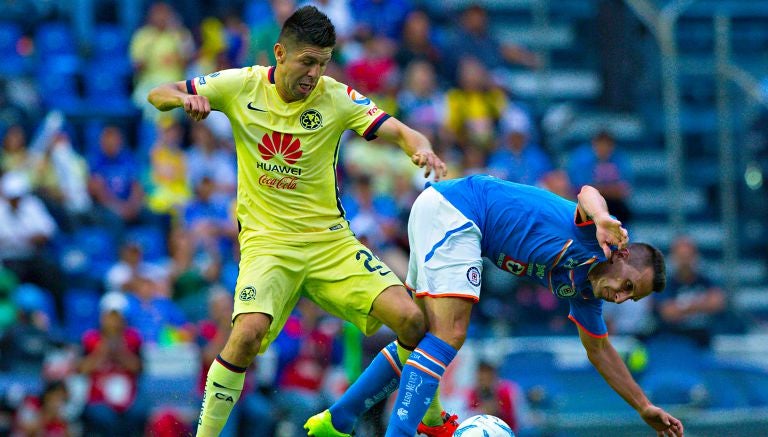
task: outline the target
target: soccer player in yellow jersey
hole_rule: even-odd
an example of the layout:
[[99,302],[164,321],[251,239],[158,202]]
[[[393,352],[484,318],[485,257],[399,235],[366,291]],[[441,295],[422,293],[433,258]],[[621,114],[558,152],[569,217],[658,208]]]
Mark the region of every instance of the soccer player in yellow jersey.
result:
[[213,109],[225,113],[232,123],[238,158],[237,216],[240,226],[241,262],[235,293],[232,334],[209,370],[197,436],[218,436],[242,390],[245,369],[276,337],[302,294],[330,313],[353,323],[369,336],[384,323],[396,332],[402,362],[426,332],[424,317],[392,271],[354,237],[345,218],[339,200],[336,176],[340,137],[348,128],[370,140],[378,136],[398,144],[417,166],[439,179],[446,174],[445,164],[436,156],[427,138],[380,110],[369,98],[323,74],[335,47],[335,30],[329,19],[312,6],[300,8],[285,22],[274,48],[276,67],[257,66],[227,70],[153,88],[147,99],[162,112],[181,107],[196,121],[204,119]]

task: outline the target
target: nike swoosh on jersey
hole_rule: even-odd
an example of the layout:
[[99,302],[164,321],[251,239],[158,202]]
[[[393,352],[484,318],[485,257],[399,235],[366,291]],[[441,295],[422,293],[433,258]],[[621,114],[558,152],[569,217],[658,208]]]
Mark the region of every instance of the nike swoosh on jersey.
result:
[[252,102],[249,102],[247,106],[247,108],[255,111],[262,112],[267,112],[266,110],[258,108],[252,106]]

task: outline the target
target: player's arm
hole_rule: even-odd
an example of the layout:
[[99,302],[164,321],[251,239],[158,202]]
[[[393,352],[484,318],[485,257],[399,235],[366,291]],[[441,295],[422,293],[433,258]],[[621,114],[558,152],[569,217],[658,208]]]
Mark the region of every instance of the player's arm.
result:
[[598,190],[588,185],[584,185],[577,197],[578,201],[577,210],[578,218],[581,223],[585,223],[593,221],[596,227],[596,237],[605,254],[606,258],[611,258],[611,250],[610,246],[616,246],[620,249],[624,248],[628,242],[628,232],[621,226],[621,222],[610,216],[607,205],[605,200]]
[[414,164],[425,169],[425,178],[434,173],[435,181],[439,180],[446,175],[447,171],[445,163],[435,154],[429,141],[424,135],[401,122],[393,117],[388,117],[381,125],[376,132],[376,135],[386,140],[397,144],[411,159]]
[[606,337],[596,338],[587,333],[583,328],[579,327],[579,333],[580,339],[587,353],[589,360],[609,385],[633,408],[637,411],[645,422],[656,430],[658,436],[683,436],[684,429],[681,422],[662,409],[653,405],[633,378],[620,356]]
[[161,111],[167,111],[181,107],[193,120],[198,121],[206,118],[211,113],[211,106],[208,98],[205,96],[188,93],[186,84],[183,80],[178,82],[163,84],[152,89],[149,93],[147,99],[154,106]]

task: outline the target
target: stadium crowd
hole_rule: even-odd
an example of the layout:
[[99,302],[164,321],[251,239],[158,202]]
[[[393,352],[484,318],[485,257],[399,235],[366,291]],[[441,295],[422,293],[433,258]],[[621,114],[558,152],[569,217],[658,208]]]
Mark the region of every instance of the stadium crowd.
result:
[[[1,27],[8,36],[23,65],[16,73],[4,72],[0,98],[0,173],[0,364],[3,373],[0,433],[17,436],[178,435],[192,431],[206,372],[228,335],[238,258],[237,227],[233,210],[236,187],[235,151],[228,120],[216,112],[198,124],[184,117],[182,111],[160,113],[146,103],[147,92],[156,85],[252,64],[269,65],[275,61],[272,49],[282,21],[298,6],[293,0],[193,2],[180,0],[147,4],[145,20],[129,32],[119,2],[93,1],[95,25],[84,41],[69,11],[22,1]],[[541,121],[504,85],[500,70],[540,68],[541,59],[527,48],[500,42],[488,29],[488,10],[476,5],[464,9],[454,22],[437,27],[430,11],[409,0],[311,0],[334,21],[340,42],[327,73],[426,135],[449,166],[449,178],[485,172],[513,182],[538,185],[572,200],[582,185],[594,185],[607,198],[611,212],[631,228],[632,170],[620,144],[608,129],[597,132],[590,142],[572,149],[549,148],[539,128]],[[294,436],[308,416],[325,408],[344,386],[345,326],[303,300],[276,342],[273,356],[258,361],[225,435],[252,435],[245,430],[259,428],[266,435]],[[408,261],[406,225],[411,205],[426,181],[395,147],[378,141],[367,142],[351,133],[341,139],[338,173],[342,203],[353,232],[404,280]],[[664,326],[708,346],[713,315],[726,309],[725,293],[682,260],[694,260],[695,243],[684,238],[674,244],[672,258],[680,272],[671,282],[669,295],[620,308],[629,314],[606,311],[611,331],[647,339]],[[539,286],[491,277],[475,312],[470,336],[575,334],[567,320],[567,304]],[[181,344],[192,345],[199,358],[199,379],[184,401],[192,412],[157,404],[144,388],[148,346],[170,347]],[[477,388],[467,395],[468,405],[503,417],[515,426],[522,421],[510,404],[523,403],[512,381],[498,382],[494,366],[482,363]],[[369,359],[378,347],[364,348],[361,360]],[[487,400],[495,395],[506,399],[501,403]],[[374,419],[364,426],[381,429]]]

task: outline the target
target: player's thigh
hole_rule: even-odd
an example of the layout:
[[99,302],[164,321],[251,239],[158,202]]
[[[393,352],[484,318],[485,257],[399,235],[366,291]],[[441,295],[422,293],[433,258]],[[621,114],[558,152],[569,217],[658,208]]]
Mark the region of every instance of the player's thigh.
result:
[[401,282],[393,272],[366,247],[353,237],[331,242],[314,243],[311,268],[304,285],[304,294],[328,312],[354,324],[366,335],[370,335],[381,326],[381,322],[370,315],[374,301],[387,288],[398,285],[405,295]]
[[240,314],[251,313],[263,313],[269,315],[272,321],[267,333],[264,337],[260,349],[261,353],[276,338],[296,304],[300,296],[300,288],[306,274],[306,266],[304,261],[306,257],[305,249],[301,247],[292,247],[276,243],[243,248],[235,290],[233,320]]
[[408,277],[406,283],[415,296],[454,297],[466,297],[476,302],[479,298],[482,270],[481,241],[482,235],[477,226],[452,205],[438,192],[433,188],[428,188],[419,197],[412,208],[408,226],[411,251]]

